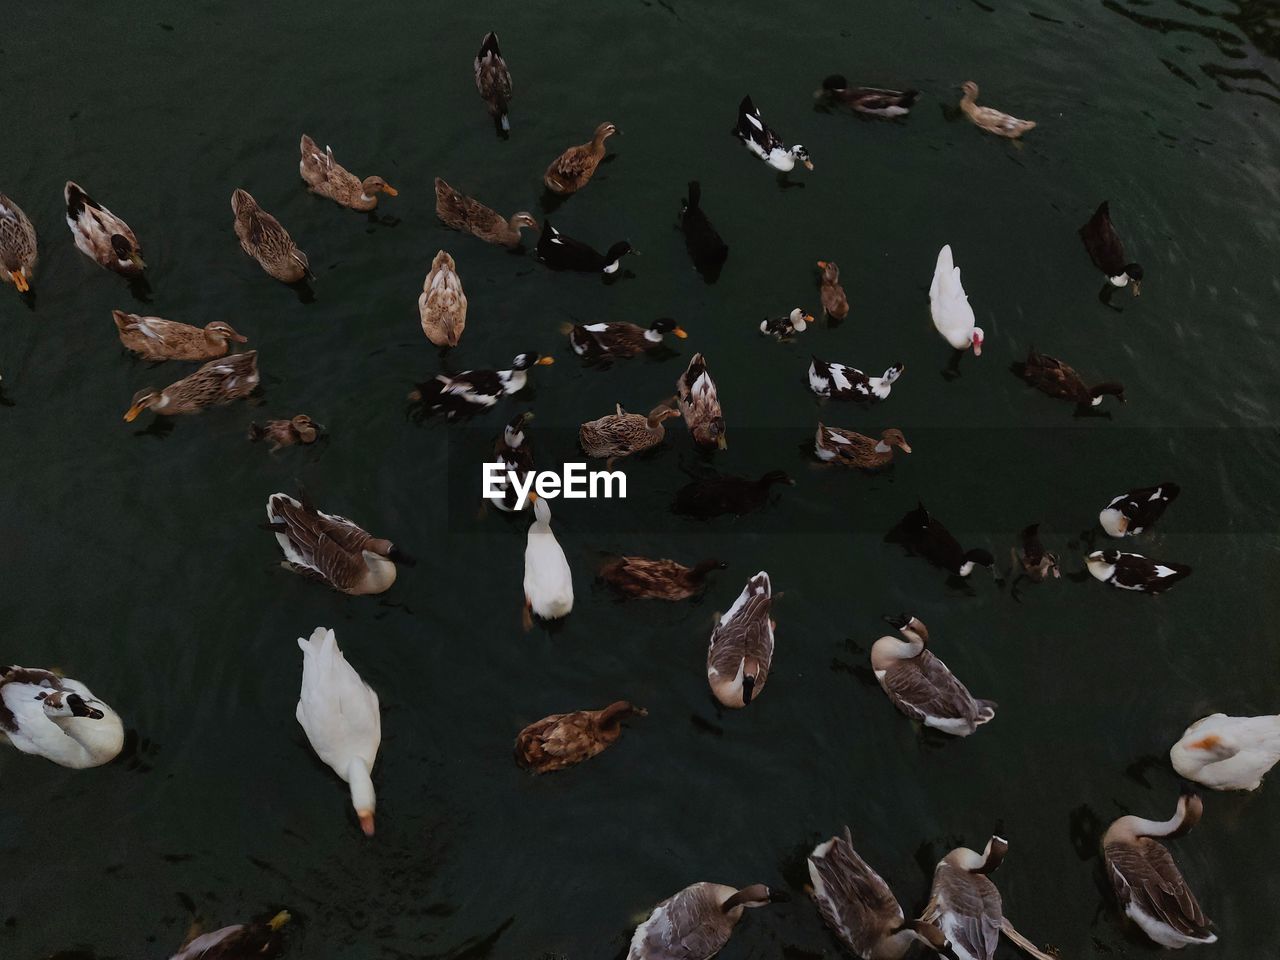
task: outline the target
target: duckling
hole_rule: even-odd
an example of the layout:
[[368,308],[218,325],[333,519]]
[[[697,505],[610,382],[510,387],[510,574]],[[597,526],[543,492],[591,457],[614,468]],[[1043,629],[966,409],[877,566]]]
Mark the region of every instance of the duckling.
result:
[[590,759],[614,744],[622,734],[622,721],[629,718],[648,716],[647,710],[625,701],[617,701],[600,710],[583,710],[548,716],[527,726],[519,732],[515,742],[515,755],[518,765],[539,774],[561,770]]
[[621,556],[609,559],[600,569],[599,576],[622,596],[634,599],[658,599],[676,601],[686,599],[702,593],[707,585],[706,578],[711,571],[725,569],[728,564],[714,559],[703,560],[691,568],[670,559],[653,559],[636,556]]
[[928,650],[929,634],[924,624],[912,614],[883,618],[898,630],[904,639],[884,635],[873,644],[870,659],[876,677],[889,699],[899,711],[923,725],[954,736],[965,737],[994,718],[997,706],[994,701],[974,698],[943,662]]
[[258,384],[260,378],[256,359],[257,351],[249,351],[208,362],[188,376],[169,385],[162,390],[144,389],[135,394],[131,406],[122,419],[131,423],[143,410],[150,409],[158,415],[169,416],[199,413],[207,406],[224,405],[248,396]]
[[536,249],[538,259],[553,269],[586,272],[600,272],[611,275],[618,271],[621,258],[628,253],[636,253],[628,241],[622,240],[612,245],[605,254],[600,254],[588,244],[563,234],[554,227],[549,220],[545,220]]
[[311,192],[334,201],[344,207],[359,211],[371,211],[377,207],[380,193],[394,198],[399,192],[379,176],[370,176],[361,180],[336,162],[331,147],[326,146],[323,152],[311,137],[303,133],[300,143],[300,174]]
[[1197,721],[1187,728],[1170,752],[1172,766],[1182,776],[1215,790],[1256,790],[1261,784],[1262,779],[1280,760],[1280,716],[1234,717],[1216,713]]
[[105,765],[120,754],[124,741],[124,728],[121,719],[110,706],[98,699],[83,683],[42,669],[8,666],[0,668],[0,743],[8,743],[22,753],[40,756],[61,766],[73,769],[85,769]]
[[436,177],[434,182],[436,195],[436,210],[438,218],[449,227],[475,236],[487,242],[513,249],[521,244],[521,230],[525,228],[538,229],[538,223],[530,213],[523,211],[515,213],[508,219],[504,219],[495,211],[478,201],[455,190],[441,178]]
[[409,395],[409,401],[423,405],[430,411],[444,409],[450,419],[460,415],[470,415],[492,407],[502,396],[518,394],[527,384],[528,371],[534,367],[554,364],[554,358],[533,352],[517,354],[509,370],[468,370],[452,376],[439,374],[432,380],[418,385]]
[[465,327],[468,302],[453,258],[445,250],[439,250],[424,281],[423,290],[418,302],[422,329],[427,338],[434,344],[441,347],[452,347],[457,345]]
[[707,656],[707,676],[713,695],[725,707],[744,708],[762,693],[768,678],[774,649],[776,624],[771,618],[771,581],[767,572],[761,571],[750,579],[728,611],[719,617],[710,639]]
[[806,330],[808,325],[814,322],[813,316],[804,312],[800,307],[796,307],[786,316],[781,317],[767,318],[758,325],[761,333],[779,340],[787,339]]
[[1138,554],[1120,552],[1113,549],[1093,551],[1085,558],[1089,572],[1096,579],[1120,589],[1155,595],[1162,592],[1191,573],[1193,568],[1184,564],[1158,562]]
[[1109,214],[1109,202],[1103,201],[1091,218],[1078,232],[1094,265],[1105,274],[1111,284],[1119,289],[1132,283],[1133,297],[1139,296],[1144,273],[1141,265],[1128,260],[1123,243],[1114,227]]
[[962,351],[972,348],[975,356],[980,356],[984,339],[984,331],[975,325],[975,315],[962,284],[960,270],[954,264],[952,251],[949,244],[940,249],[929,293],[931,315],[935,328],[954,350]]
[[1111,537],[1120,538],[1137,535],[1149,528],[1162,516],[1167,506],[1180,495],[1180,487],[1172,482],[1165,482],[1153,487],[1137,488],[1113,498],[1099,514],[1099,521],[1105,532]]
[[1103,397],[1107,395],[1115,396],[1121,403],[1125,402],[1123,383],[1105,382],[1089,387],[1072,367],[1057,358],[1042,354],[1031,348],[1024,363],[1013,365],[1014,372],[1032,386],[1051,397],[1072,401],[1081,406],[1095,407],[1101,404]]
[[858,400],[879,401],[888,397],[894,384],[905,370],[905,364],[898,363],[886,369],[881,377],[871,377],[854,367],[844,364],[824,361],[812,355],[808,378],[811,390],[820,397],[844,400]]
[[512,94],[512,78],[508,67],[501,53],[496,33],[490,31],[485,36],[474,60],[474,76],[477,90],[486,104],[488,112],[503,132],[510,132],[508,109]]
[[686,248],[697,270],[709,283],[717,279],[730,250],[711,223],[701,206],[701,185],[697,180],[689,182],[687,195],[679,214],[679,221],[685,240]]
[[88,196],[79,185],[72,181],[67,181],[64,190],[67,222],[79,250],[102,266],[128,277],[139,277],[146,267],[137,238],[126,222]]
[[607,469],[612,469],[612,465],[616,460],[654,447],[662,443],[665,436],[664,420],[681,415],[679,410],[664,402],[653,408],[647,416],[625,412],[620,404],[616,404],[616,412],[582,424],[579,431],[579,443],[588,457],[607,458]]
[[531,629],[533,614],[544,620],[560,619],[571,612],[574,601],[572,574],[563,550],[550,526],[551,514],[549,505],[545,499],[532,494],[535,518],[528,531],[526,544],[523,585],[525,601],[521,621],[525,630]]
[[696,445],[703,447],[717,447],[722,450],[727,448],[724,417],[718,398],[717,387],[708,370],[703,355],[696,352],[683,374],[676,381],[676,400],[686,425]]
[[779,484],[793,486],[794,482],[784,471],[772,470],[755,480],[734,476],[719,476],[691,481],[676,492],[671,509],[678,514],[704,519],[727,514],[739,516],[759,510],[767,501],[772,487]]
[[533,469],[533,454],[524,429],[534,418],[534,414],[528,411],[517,415],[506,425],[495,443],[494,460],[490,461],[500,468],[498,486],[500,493],[487,498],[502,512],[512,512],[523,509],[528,503],[527,497],[520,497],[507,474],[515,473],[522,482]]
[[1020,569],[1023,575],[1038,583],[1050,577],[1057,580],[1061,575],[1058,555],[1045,550],[1038,534],[1039,523],[1028,526],[1022,531],[1020,537],[1022,545],[1021,551],[1014,547],[1010,548],[1014,569]]
[[699,882],[685,888],[656,906],[649,917],[634,932],[626,960],[710,960],[727,944],[746,908],[762,907],[789,898],[784,894],[774,892],[761,883],[739,889],[721,884]]
[[920,95],[918,90],[899,91],[870,87],[850,87],[844,75],[835,74],[824,78],[821,89],[814,92],[815,99],[823,100],[848,107],[861,114],[890,119],[908,114]]
[[288,232],[275,217],[264,211],[248,192],[238,188],[233,193],[231,203],[235,219],[234,228],[243,250],[258,262],[264,271],[274,278],[284,283],[297,283],[310,275],[308,259],[297,247]]
[[777,133],[764,122],[761,114],[749,95],[743,98],[738,109],[738,118],[734,133],[749,151],[775,170],[785,173],[791,171],[799,160],[810,172],[815,168],[806,148],[801,143],[788,148]]
[[959,105],[961,110],[970,121],[983,130],[1005,138],[1016,139],[1028,132],[1037,125],[1034,121],[1022,120],[989,107],[976,105],[976,100],[980,92],[977,83],[967,80],[962,86],[963,95]]
[[112,313],[120,341],[125,348],[149,360],[157,361],[169,359],[186,360],[210,360],[225,356],[229,347],[228,340],[240,343],[247,342],[247,338],[239,334],[228,324],[222,321],[213,321],[200,328],[187,324],[155,317],[132,314],[113,309]]
[[591,141],[567,149],[549,165],[544,175],[544,183],[549,191],[562,195],[571,194],[585,187],[592,177],[606,153],[605,140],[619,131],[612,122],[604,122],[597,126]]
[[14,285],[18,292],[23,293],[29,291],[35,265],[38,257],[36,232],[29,218],[17,204],[4,194],[0,192],[0,280]]
[[968,577],[976,564],[992,569],[995,561],[990,552],[984,549],[976,548],[965,551],[944,525],[929,513],[921,502],[916,508],[908,512],[890,534],[888,539],[900,539],[914,553],[960,577]]
[[603,322],[591,324],[578,324],[569,328],[568,333],[572,348],[576,354],[591,360],[599,360],[630,357],[662,346],[664,335],[669,333],[680,339],[687,339],[687,334],[672,318],[661,318],[654,321],[646,328],[627,322]]
[[888,428],[883,431],[879,440],[856,432],[826,426],[819,421],[815,439],[815,453],[819,459],[865,470],[879,470],[893,463],[895,449],[899,449],[904,453],[909,454],[913,451],[898,428]]
[[248,432],[248,438],[252,443],[265,439],[270,442],[270,451],[274,452],[284,447],[295,445],[308,445],[314,443],[319,437],[324,428],[312,420],[308,415],[300,414],[286,420],[280,419],[267,421],[265,425],[251,423]]
[[169,960],[266,960],[279,956],[283,949],[284,943],[281,930],[292,919],[288,911],[282,911],[267,919],[258,919],[246,924],[231,925],[206,934],[198,934],[198,928],[193,928],[193,932]]
[[822,271],[820,290],[820,296],[824,311],[832,320],[841,321],[847,317],[850,307],[845,291],[839,281],[839,267],[832,261],[818,261],[817,265]]

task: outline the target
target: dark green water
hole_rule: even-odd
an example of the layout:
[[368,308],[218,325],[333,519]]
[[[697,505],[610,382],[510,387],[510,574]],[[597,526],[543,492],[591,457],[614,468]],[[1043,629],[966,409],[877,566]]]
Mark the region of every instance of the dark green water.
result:
[[[101,958],[167,958],[197,911],[213,927],[286,906],[296,914],[290,957],[616,958],[651,905],[694,880],[771,883],[796,898],[746,918],[724,958],[831,957],[839,951],[802,892],[805,852],[845,824],[910,912],[924,905],[932,864],[956,841],[978,847],[998,822],[1012,849],[996,878],[1018,928],[1069,958],[1153,953],[1119,923],[1095,856],[1101,829],[1122,812],[1169,817],[1179,785],[1165,754],[1189,722],[1216,709],[1244,716],[1277,711],[1276,335],[1280,43],[1272,4],[978,2],[493,4],[481,16],[438,3],[91,4],[45,0],[8,19],[0,44],[0,187],[26,209],[41,234],[34,309],[0,289],[1,470],[0,661],[62,668],[116,707],[134,735],[123,758],[90,772],[0,752],[0,956],[25,960],[79,947]],[[761,515],[702,524],[669,517],[665,503],[699,461],[679,423],[666,450],[627,465],[633,495],[624,505],[555,501],[555,527],[575,572],[577,608],[559,629],[519,630],[525,521],[476,515],[469,462],[515,410],[533,407],[540,464],[573,458],[572,429],[621,403],[639,410],[666,396],[692,351],[704,350],[720,388],[731,444],[715,465],[740,474],[787,468],[798,481]],[[1114,493],[1170,478],[1185,492],[1139,552],[1194,565],[1193,577],[1156,601],[1069,578],[1013,596],[979,574],[962,590],[880,538],[919,496],[963,539],[1006,557],[1016,531],[1035,519],[1076,575],[1098,510]],[[558,228],[603,247],[625,235],[643,252],[618,283],[560,273],[443,229],[433,215],[432,177],[440,175],[506,213],[539,207],[546,162],[608,118],[624,131],[595,181],[554,213]],[[1210,794],[1203,823],[1174,850],[1221,936],[1203,955],[1252,959],[1274,953],[1280,783],[1249,796]],[[261,351],[262,398],[181,421],[161,437],[119,420],[137,388],[168,384],[190,368],[133,361],[119,349],[109,311],[116,307],[194,322],[228,319]],[[301,672],[296,636],[327,624],[384,703],[377,838],[359,835],[342,784],[315,760],[293,716]],[[346,598],[281,570],[272,538],[257,528],[267,495],[301,481],[319,503],[395,540],[420,559],[382,599]],[[968,741],[924,739],[886,701],[865,670],[882,614],[910,609],[929,624],[937,653],[1000,714]],[[777,588],[778,648],[767,692],[746,712],[717,710],[703,672],[711,618],[763,567]],[[529,396],[458,430],[405,417],[407,389],[439,368],[501,365],[523,349],[554,353]],[[514,733],[539,716],[626,697],[650,709],[606,755],[569,772],[535,780],[511,762]],[[592,567],[607,550],[731,562],[700,605],[618,604],[592,582]],[[69,177],[133,224],[150,264],[151,304],[74,250],[60,208]],[[675,316],[691,332],[676,356],[582,370],[557,330],[561,322]],[[242,185],[293,232],[318,275],[310,304],[268,278],[237,248],[228,198]],[[1072,419],[1071,407],[1029,392],[1007,369],[1031,343],[1129,391],[1113,418]],[[380,173],[401,190],[376,223],[307,194],[296,177],[300,133],[309,132],[359,175]],[[869,432],[899,425],[917,452],[879,478],[819,470],[805,452],[817,419]],[[928,322],[927,288],[940,244],[951,242],[987,344],[946,380],[948,349]],[[1105,306],[1075,230],[1104,198],[1147,278],[1142,299]],[[414,301],[438,248],[454,254],[471,303],[463,343],[444,361],[421,335]],[[908,372],[878,410],[817,406],[803,384],[809,352],[876,370],[902,359]],[[809,93],[831,72],[926,92],[907,122],[879,123],[815,111]],[[727,134],[746,91],[787,139],[807,144],[817,168],[787,191]],[[761,316],[817,303],[814,260],[836,259],[854,308],[848,321],[777,346],[754,331]],[[719,283],[708,287],[691,269],[673,218],[690,177],[732,251]],[[471,57],[487,29],[497,29],[516,82],[510,141],[498,141],[471,82]],[[1040,122],[1021,148],[985,135],[949,112],[962,80],[978,80],[986,103]],[[327,444],[273,455],[243,439],[248,420],[299,412],[330,427]]]

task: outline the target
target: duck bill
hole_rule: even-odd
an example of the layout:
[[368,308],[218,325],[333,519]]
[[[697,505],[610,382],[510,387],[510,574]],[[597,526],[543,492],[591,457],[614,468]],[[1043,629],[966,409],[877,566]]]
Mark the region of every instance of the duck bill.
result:
[[717,445],[718,449],[723,450],[727,450],[727,439],[722,433],[717,439]]
[[806,159],[802,161],[806,169],[813,172],[814,165],[811,160]]
[[141,413],[145,408],[145,406],[141,404],[133,404],[125,414],[122,419],[126,422],[133,422]]
[[134,250],[129,257],[129,261],[139,270],[146,270],[146,263],[138,252]]
[[391,197],[395,197],[398,196],[398,190],[388,184],[384,184],[381,188],[381,192],[382,192]]
[[912,454],[912,449],[910,445],[905,442],[902,442],[899,447],[904,453],[908,454]]
[[681,328],[677,326],[672,331],[675,336],[680,339],[686,339],[688,335],[686,331]]
[[10,273],[12,281],[19,292],[25,293],[31,288],[25,276],[21,271],[14,271]]
[[239,343],[245,343],[249,340],[246,336],[237,334],[232,334],[231,339]]
[[1141,281],[1136,281],[1131,281],[1132,294],[1135,298],[1141,296]]
[[363,832],[366,837],[373,837],[375,833],[373,812],[365,811],[358,814],[360,825]]
[[549,356],[544,356],[539,359],[536,363],[536,365],[551,365],[555,363],[554,358]]

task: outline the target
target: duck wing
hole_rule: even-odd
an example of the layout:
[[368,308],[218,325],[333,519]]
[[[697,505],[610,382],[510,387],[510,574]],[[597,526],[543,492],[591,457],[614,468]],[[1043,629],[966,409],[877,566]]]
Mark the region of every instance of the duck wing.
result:
[[881,679],[881,683],[889,697],[899,709],[913,719],[923,723],[930,719],[946,721],[959,721],[975,726],[983,710],[966,687],[951,672],[944,663],[926,649],[918,657],[898,661],[887,670]]
[[349,664],[338,647],[334,630],[318,627],[309,639],[297,638],[303,653],[303,678],[296,716],[317,755],[337,773],[345,779],[349,762],[358,756],[369,769],[373,768],[380,743],[380,717],[378,696]]
[[1203,939],[1211,934],[1208,920],[1168,850],[1163,845],[1148,837],[1139,837],[1135,842],[1115,841],[1104,846],[1104,856],[1108,875],[1120,904],[1126,908],[1131,906],[1166,924],[1179,933],[1190,938]]
[[1109,202],[1103,201],[1088,222],[1081,227],[1078,232],[1092,261],[1097,268],[1109,276],[1119,276],[1124,273],[1127,262],[1123,244],[1112,223],[1109,212]]
[[923,918],[938,925],[952,945],[961,947],[972,960],[992,960],[998,943],[1003,920],[1001,895],[988,877],[958,868],[944,860],[935,869],[930,906]]
[[0,192],[0,266],[7,271],[16,271],[35,262],[37,247],[36,234],[32,224],[20,207],[4,194]]
[[784,146],[780,138],[764,121],[760,112],[749,95],[744,97],[739,106],[737,124],[734,131],[736,136],[746,144],[755,146],[762,156],[766,156],[775,148]]
[[352,588],[361,580],[368,568],[361,554],[372,538],[370,534],[346,518],[320,512],[308,501],[300,502],[280,492],[269,497],[267,509],[268,520],[288,561],[296,567],[312,573],[340,590]]
[[839,938],[861,956],[868,956],[887,928],[901,923],[903,916],[900,906],[885,882],[860,856],[853,847],[847,826],[842,837],[835,837],[815,848],[808,860],[812,896],[818,906],[823,919]]

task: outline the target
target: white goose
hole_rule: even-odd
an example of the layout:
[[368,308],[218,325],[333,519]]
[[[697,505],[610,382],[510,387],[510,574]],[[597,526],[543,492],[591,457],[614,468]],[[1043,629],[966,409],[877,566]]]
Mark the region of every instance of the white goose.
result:
[[572,610],[574,598],[571,570],[563,550],[550,527],[551,511],[545,500],[530,494],[534,501],[535,520],[528,530],[525,558],[524,587],[525,599],[523,622],[526,630],[532,626],[531,613],[545,620],[557,619],[565,616]]
[[381,740],[381,726],[378,696],[346,661],[336,642],[335,631],[317,626],[309,639],[297,638],[303,653],[302,689],[295,714],[317,756],[350,785],[351,800],[365,836],[373,836],[376,799],[371,777]]
[[120,717],[80,682],[57,676],[47,670],[10,666],[0,671],[0,742],[6,741],[21,752],[41,756],[64,767],[83,769],[103,765],[116,757],[123,747],[124,731]]
[[1255,790],[1260,786],[1262,778],[1280,759],[1280,716],[1233,717],[1218,713],[1198,720],[1189,727],[1170,751],[1172,766],[1182,776],[1215,790]]
[[954,265],[950,245],[944,245],[939,254],[929,294],[932,318],[936,329],[955,350],[966,350],[972,347],[976,357],[980,355],[984,337],[983,331],[975,325],[975,316],[961,282],[960,269]]

